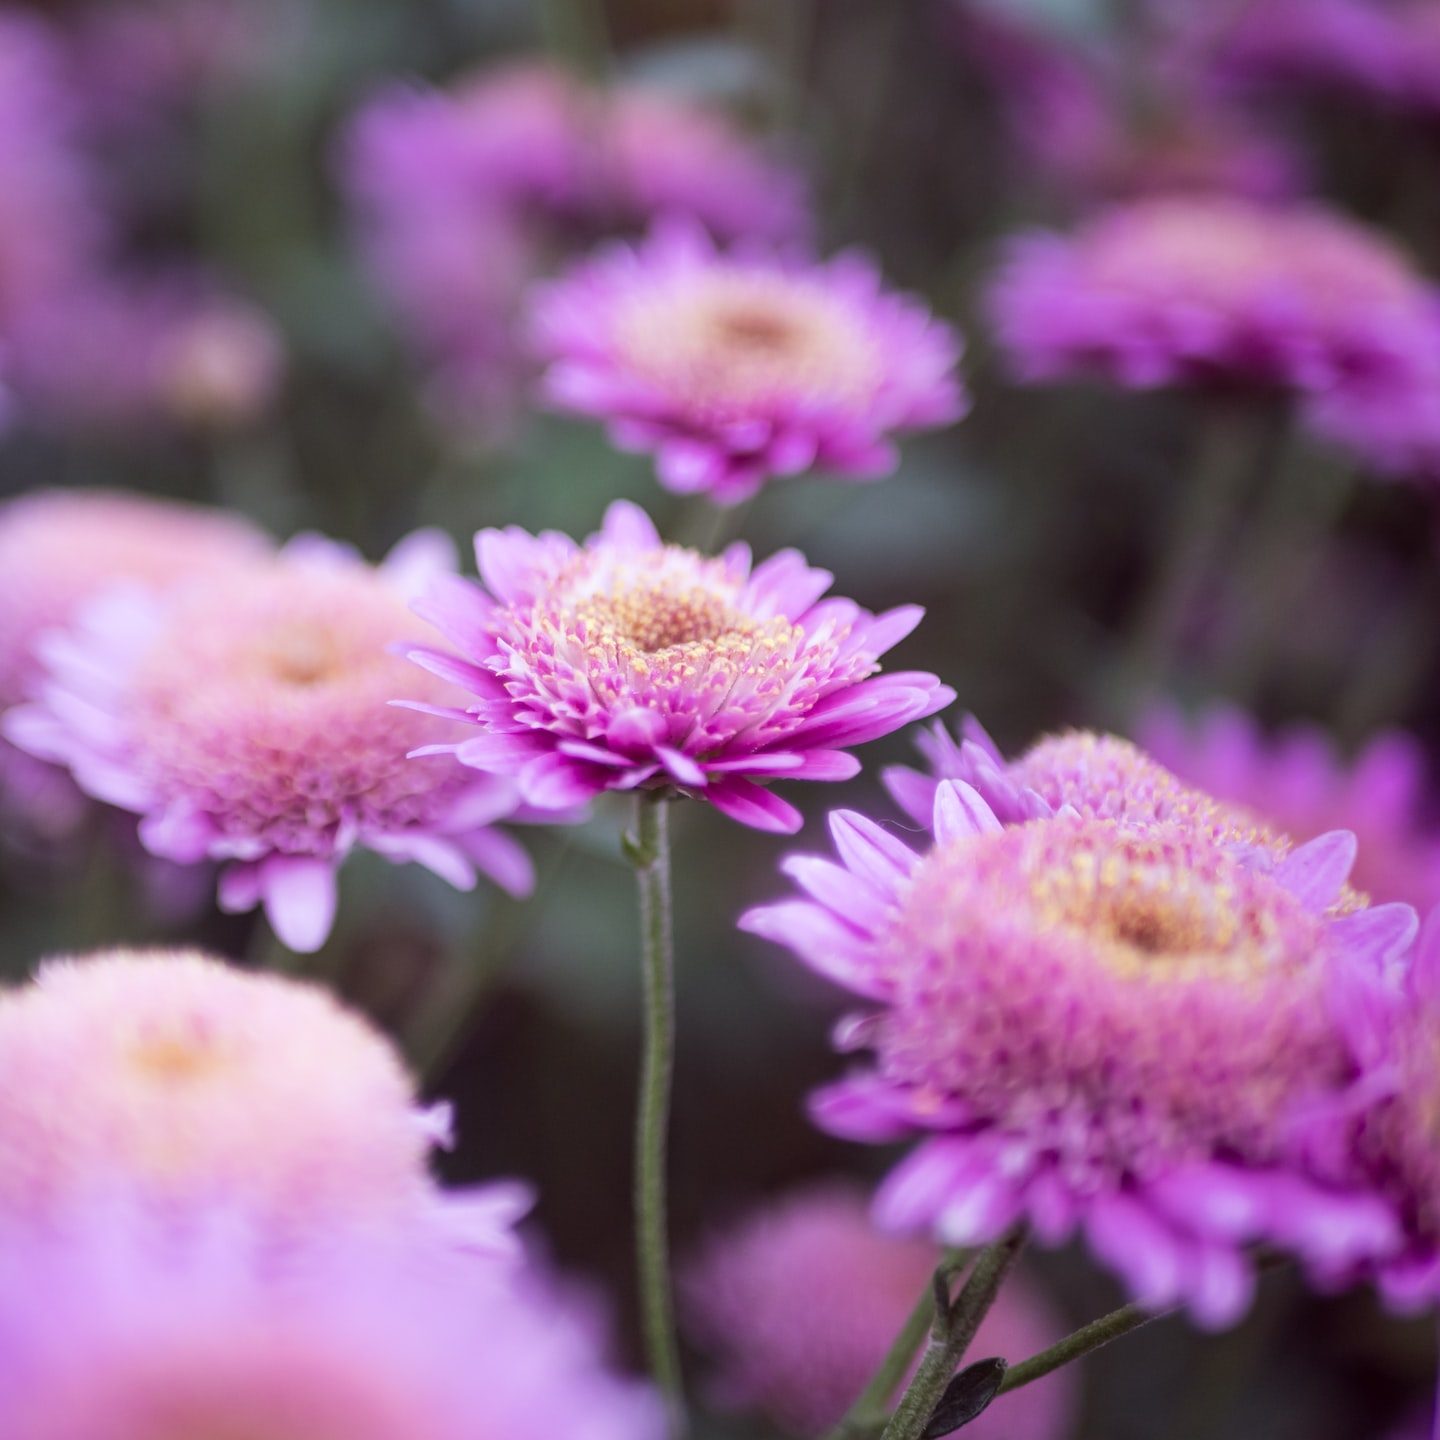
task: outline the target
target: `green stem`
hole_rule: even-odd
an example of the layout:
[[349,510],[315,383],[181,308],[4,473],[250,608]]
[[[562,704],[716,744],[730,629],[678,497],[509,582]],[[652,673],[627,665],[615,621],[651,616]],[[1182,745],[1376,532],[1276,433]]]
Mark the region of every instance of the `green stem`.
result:
[[[848,1440],[877,1433],[884,1423],[886,1409],[915,1359],[916,1354],[936,1316],[936,1284],[933,1278],[926,1285],[892,1345],[864,1389],[830,1435],[827,1440]],[[937,1271],[946,1289],[968,1262],[970,1251],[948,1251]]]
[[1000,1387],[1000,1395],[1021,1388],[1173,1311],[1154,1311],[1131,1303],[1086,1325],[1047,1349],[1011,1367]]
[[883,1432],[880,1440],[920,1440],[948,1386],[1024,1243],[1025,1231],[1021,1226],[982,1251],[962,1291],[947,1313],[937,1313],[930,1343],[917,1370]]
[[674,971],[667,791],[652,791],[637,795],[635,832],[627,838],[626,851],[636,871],[640,907],[644,1001],[643,1061],[637,1114],[634,1180],[638,1271],[645,1345],[651,1373],[669,1408],[672,1435],[683,1435],[686,1423],[669,1260],[666,1183],[666,1156],[674,1046]]

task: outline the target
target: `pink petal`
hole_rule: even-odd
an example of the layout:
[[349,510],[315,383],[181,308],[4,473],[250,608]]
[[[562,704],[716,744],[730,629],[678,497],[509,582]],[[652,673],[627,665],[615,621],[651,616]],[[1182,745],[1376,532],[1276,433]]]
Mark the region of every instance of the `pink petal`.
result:
[[867,817],[853,811],[836,811],[829,818],[829,828],[842,862],[858,875],[866,877],[884,893],[893,894],[900,883],[908,877],[918,858],[907,846]]
[[751,828],[773,833],[794,834],[803,826],[803,817],[797,809],[768,790],[742,780],[727,779],[706,789],[703,797],[723,814]]
[[647,550],[660,547],[661,539],[653,522],[642,508],[630,501],[617,500],[607,508],[600,533],[610,543],[628,548]]
[[1337,830],[1322,835],[1295,849],[1275,870],[1275,879],[1310,908],[1321,911],[1334,902],[1353,869],[1358,849],[1357,839],[1351,831]]
[[889,987],[874,973],[875,957],[872,948],[824,906],[800,899],[750,909],[738,921],[739,929],[790,948],[813,972],[871,1000],[888,997]]
[[527,803],[543,809],[560,810],[585,804],[604,788],[603,782],[597,779],[589,767],[556,754],[549,754],[529,761],[518,773],[521,796]]
[[277,937],[291,950],[303,954],[314,953],[324,944],[333,926],[338,900],[335,863],[318,857],[273,856],[260,864],[259,886],[267,917]]

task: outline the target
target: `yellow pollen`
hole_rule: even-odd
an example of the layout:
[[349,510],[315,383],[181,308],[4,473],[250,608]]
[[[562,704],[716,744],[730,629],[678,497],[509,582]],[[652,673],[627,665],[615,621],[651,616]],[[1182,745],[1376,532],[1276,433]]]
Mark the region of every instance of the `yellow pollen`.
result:
[[676,647],[718,641],[727,636],[753,628],[754,622],[737,612],[723,598],[698,585],[678,589],[654,582],[591,597],[578,608],[577,616],[588,628],[621,640],[648,654]]

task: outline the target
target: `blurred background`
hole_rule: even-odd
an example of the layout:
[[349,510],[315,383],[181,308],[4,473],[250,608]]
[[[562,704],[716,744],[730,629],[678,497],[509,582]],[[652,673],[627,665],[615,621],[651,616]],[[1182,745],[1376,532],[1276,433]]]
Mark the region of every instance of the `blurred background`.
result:
[[[688,205],[720,234],[863,248],[966,333],[973,414],[955,429],[907,442],[900,474],[874,487],[807,478],[774,484],[737,520],[759,555],[794,544],[867,608],[922,601],[929,617],[891,663],[938,672],[1008,750],[1065,725],[1132,726],[1153,699],[1240,704],[1268,727],[1313,722],[1347,755],[1388,725],[1405,727],[1429,756],[1440,738],[1434,496],[1418,483],[1355,483],[1354,463],[1303,437],[1255,474],[1161,648],[1143,619],[1153,572],[1168,546],[1212,396],[1012,383],[986,332],[983,289],[1004,238],[1034,225],[1066,227],[1101,204],[1165,188],[1312,196],[1383,229],[1429,274],[1440,259],[1440,102],[1350,77],[1241,63],[1214,0],[176,0],[8,0],[0,20],[0,495],[71,485],[115,487],[235,508],[282,535],[315,528],[378,555],[422,523],[467,538],[485,524],[589,532],[614,496],[638,499],[672,538],[707,541],[715,518],[658,488],[646,458],[615,453],[595,425],[546,414],[533,403],[520,319],[526,288],[601,240]],[[632,880],[617,851],[625,807],[607,800],[585,828],[524,830],[541,878],[531,902],[456,893],[428,874],[359,855],[345,868],[337,933],[307,965],[380,1020],[460,1114],[461,1146],[444,1164],[453,1180],[519,1173],[539,1185],[538,1230],[559,1260],[606,1291],[633,1334],[628,1168],[639,1007]],[[866,775],[847,787],[792,787],[811,821],[800,843],[755,835],[696,805],[675,814],[680,1030],[673,1165],[676,1248],[683,1254],[756,1201],[818,1176],[879,1177],[887,1155],[825,1139],[805,1122],[803,1096],[839,1069],[826,1038],[839,1003],[774,949],[734,931],[739,911],[784,889],[775,862],[795,847],[824,848],[819,817],[840,803],[893,816],[878,770],[914,756],[904,734],[866,749]],[[1280,1273],[1240,1329],[1213,1339],[1166,1321],[1089,1361],[1074,1440],[1375,1440],[1411,1413],[1432,1382],[1433,1328],[1389,1320],[1365,1293],[1318,1302]],[[3,967],[17,978],[41,955],[117,942],[193,940],[238,958],[260,953],[255,916],[219,916],[204,889],[135,883],[133,823],[117,813],[50,834],[13,815],[0,864]],[[556,67],[596,106],[634,102],[589,176],[553,175],[543,67]],[[1081,1324],[1119,1299],[1078,1256],[1032,1262],[1065,1319]],[[713,205],[704,180],[724,171],[757,197],[736,217]],[[710,1436],[767,1436],[764,1423],[708,1419]],[[1440,78],[1440,5],[1429,9]]]

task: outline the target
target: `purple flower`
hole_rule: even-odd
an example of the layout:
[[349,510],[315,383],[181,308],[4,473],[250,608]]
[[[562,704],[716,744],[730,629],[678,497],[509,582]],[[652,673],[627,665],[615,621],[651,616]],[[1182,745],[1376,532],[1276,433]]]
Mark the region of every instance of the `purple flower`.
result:
[[819,264],[781,259],[750,250],[721,254],[698,230],[663,225],[640,247],[613,247],[540,292],[534,311],[538,347],[551,364],[545,380],[546,395],[557,407],[602,419],[619,447],[654,453],[660,483],[679,493],[704,492],[723,505],[746,499],[771,478],[822,469],[853,479],[881,479],[897,465],[895,433],[950,423],[962,415],[966,404],[955,370],[961,349],[957,335],[916,302],[884,291],[877,272],[856,256]]
[[833,579],[790,549],[753,568],[748,546],[733,544],[717,559],[662,542],[650,519],[635,505],[618,501],[607,511],[602,530],[582,546],[555,531],[533,536],[517,528],[481,531],[475,543],[483,588],[450,580],[435,585],[417,608],[459,651],[419,650],[417,662],[478,697],[467,710],[441,710],[483,728],[475,739],[426,747],[422,754],[453,753],[465,766],[517,780],[522,799],[536,808],[561,810],[582,804],[603,791],[671,785],[756,828],[792,833],[802,823],[798,811],[762,786],[776,779],[845,780],[860,768],[847,749],[939,709],[954,697],[933,675],[908,671],[876,678],[879,658],[912,631],[924,612],[912,605],[874,616],[845,598],[821,599]]
[[1436,312],[1434,291],[1385,237],[1315,206],[1265,207],[1230,196],[1151,198],[1100,212],[1069,236],[1038,234],[1014,240],[990,291],[989,306],[999,341],[1017,374],[1028,383],[1091,376],[1134,389],[1171,385],[1245,385],[1314,394],[1341,383],[1405,378],[1432,351]]
[[43,964],[32,984],[0,994],[0,1222],[61,1229],[86,1207],[123,1194],[180,1228],[213,1207],[225,1209],[283,1245],[348,1225],[423,1233],[453,1259],[456,1246],[504,1257],[519,1251],[509,1227],[530,1205],[523,1187],[502,1183],[467,1192],[439,1192],[427,1172],[430,1149],[449,1142],[449,1107],[420,1110],[412,1078],[388,1040],[319,987],[237,969],[195,951],[116,951]]
[[[10,712],[4,723],[9,739],[43,758],[65,764],[88,794],[141,815],[140,837],[150,852],[181,863],[221,860],[220,903],[231,911],[262,904],[278,936],[294,950],[312,951],[325,942],[336,911],[336,870],[357,844],[397,862],[414,860],[461,889],[474,885],[477,868],[515,894],[527,893],[533,878],[524,850],[493,825],[516,809],[514,786],[463,771],[442,760],[410,761],[407,752],[444,740],[455,728],[443,719],[386,703],[414,674],[396,650],[415,629],[406,601],[455,561],[449,541],[433,532],[416,532],[374,570],[340,546],[313,539],[295,542],[278,557],[159,592],[120,588],[98,597],[69,631],[41,645],[48,676],[35,703]],[[453,685],[432,676],[424,700],[436,711],[463,698]]]
[[[863,1193],[847,1185],[826,1183],[791,1192],[712,1238],[683,1277],[682,1292],[694,1336],[716,1356],[716,1390],[724,1407],[761,1412],[786,1433],[801,1437],[820,1436],[838,1423],[875,1372],[940,1260],[937,1248],[926,1240],[885,1235],[872,1225]],[[1064,1331],[1041,1295],[1021,1274],[1008,1281],[973,1342],[971,1354],[1019,1361],[1059,1340]],[[1072,1374],[1054,1376],[1000,1401],[970,1427],[973,1440],[1057,1440],[1064,1434],[1076,1400]]]
[[[1378,382],[1358,381],[1340,385],[1306,405],[1302,417],[1313,435],[1348,452],[1361,466],[1379,477],[1432,486],[1440,480],[1440,343],[1436,343],[1407,376]],[[1433,339],[1440,342],[1440,328]]]
[[1268,738],[1251,718],[1237,709],[1216,707],[1190,725],[1172,708],[1154,710],[1142,720],[1138,733],[1146,749],[1183,779],[1250,813],[1265,824],[1303,841],[1339,827],[1354,832],[1360,844],[1353,885],[1378,901],[1405,900],[1425,912],[1440,901],[1440,830],[1425,818],[1430,793],[1426,763],[1418,741],[1398,730],[1375,736],[1348,765],[1337,755],[1333,742],[1318,727],[1296,726]]
[[1245,1247],[1261,1241],[1298,1253],[1325,1280],[1397,1243],[1394,1217],[1366,1185],[1327,1185],[1301,1165],[1295,1127],[1302,1108],[1350,1083],[1355,1068],[1328,1004],[1331,976],[1345,966],[1382,971],[1406,950],[1416,926],[1408,905],[1362,908],[1344,891],[1355,839],[1342,831],[1308,843],[1272,865],[1255,848],[1226,842],[1189,818],[1130,821],[1064,810],[1008,826],[971,785],[947,780],[936,790],[933,847],[918,855],[865,816],[841,811],[830,822],[840,861],[798,856],[786,866],[806,897],[751,910],[741,927],[789,946],[806,965],[865,998],[875,1009],[840,1026],[838,1044],[874,1052],[874,1063],[816,1097],[812,1114],[825,1130],[868,1143],[920,1140],[877,1197],[877,1219],[889,1227],[927,1230],[951,1245],[991,1241],[1024,1219],[1042,1244],[1061,1244],[1077,1232],[1141,1303],[1182,1304],[1206,1327],[1230,1325],[1247,1306],[1254,1278]]
[[538,1285],[505,1281],[467,1267],[438,1266],[397,1240],[342,1227],[276,1258],[223,1208],[181,1235],[145,1224],[145,1218],[104,1209],[80,1219],[62,1239],[0,1228],[0,1404],[7,1440],[189,1440],[202,1435],[294,1440],[475,1440],[480,1437],[565,1436],[567,1440],[662,1440],[661,1407],[647,1391],[607,1370],[590,1320]]

